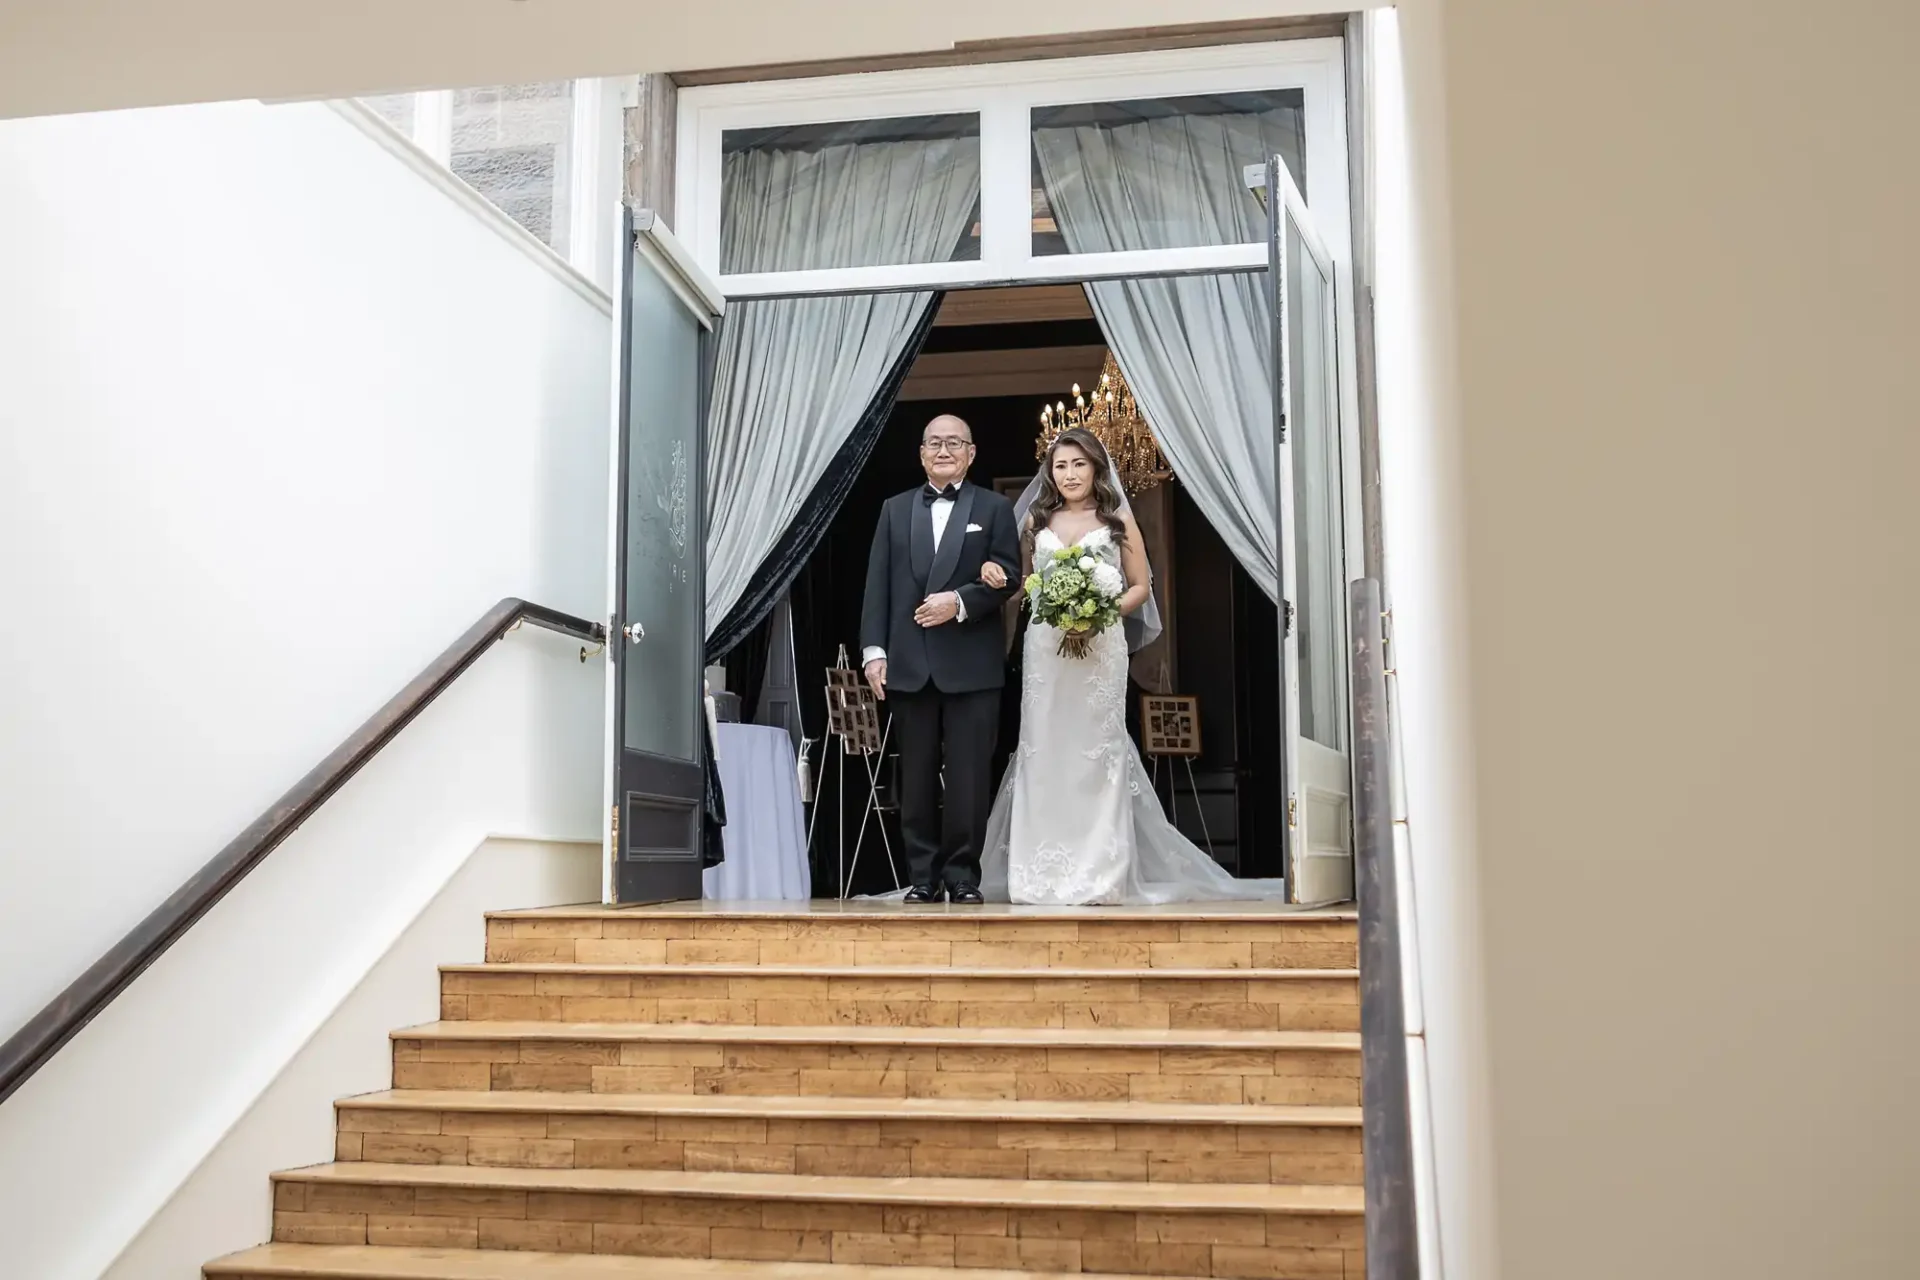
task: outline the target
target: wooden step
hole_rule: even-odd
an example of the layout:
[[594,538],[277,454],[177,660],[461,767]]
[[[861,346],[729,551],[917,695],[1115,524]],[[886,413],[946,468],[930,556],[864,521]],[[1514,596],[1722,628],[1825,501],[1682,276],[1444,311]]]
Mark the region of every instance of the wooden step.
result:
[[774,903],[758,910],[730,904],[710,910],[575,908],[499,913],[487,917],[487,959],[498,962],[792,965],[917,965],[968,968],[1354,968],[1357,964],[1357,924],[1353,910],[1291,910],[1271,904],[1241,904],[1254,909],[972,908],[906,908],[898,904]]
[[667,1022],[761,1025],[831,1025],[1208,1028],[1264,1030],[1358,1030],[1359,979],[1355,970],[1263,969],[987,969],[956,973],[949,968],[824,966],[806,967],[499,963],[442,968],[442,1015],[444,1019]]
[[988,903],[970,906],[949,903],[911,907],[896,897],[877,898],[780,900],[708,899],[621,905],[582,903],[507,909],[487,913],[487,919],[534,919],[591,918],[679,920],[789,920],[870,922],[896,920],[1018,921],[1121,922],[1222,922],[1333,919],[1357,920],[1357,906],[1350,902],[1308,907],[1267,899],[1151,905],[1099,905],[1079,906]]
[[1115,1029],[716,1026],[688,1024],[454,1020],[393,1032],[395,1088],[784,1096],[1356,1106],[1360,1099],[1359,1035],[1355,1032]]
[[616,1168],[830,1175],[1003,1177],[1017,1179],[1358,1185],[1363,1171],[1358,1107],[1221,1106],[1083,1101],[981,1103],[889,1098],[780,1098],[491,1091],[395,1091],[342,1100],[338,1105],[337,1158],[343,1161],[551,1168]]
[[[208,1264],[204,1275],[217,1280],[659,1280],[663,1270],[658,1259],[625,1256],[275,1243],[247,1250]],[[673,1280],[955,1280],[952,1269],[681,1258],[672,1263]],[[1081,1273],[969,1270],[964,1280],[1068,1280],[1117,1280],[1121,1277]]]
[[1247,1276],[1352,1274],[1363,1244],[1360,1188],[1023,1181],[1006,1179],[817,1177],[620,1170],[481,1169],[472,1167],[341,1163],[275,1175],[275,1241],[315,1244],[388,1244],[451,1249],[540,1249],[557,1252],[1010,1269]]

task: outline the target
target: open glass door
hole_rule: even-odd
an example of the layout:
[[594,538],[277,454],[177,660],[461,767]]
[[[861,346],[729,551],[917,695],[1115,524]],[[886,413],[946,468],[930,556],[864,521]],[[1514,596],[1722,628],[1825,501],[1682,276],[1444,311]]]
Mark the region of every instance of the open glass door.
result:
[[705,774],[703,429],[710,376],[710,333],[724,305],[718,290],[652,214],[623,214],[625,258],[616,310],[620,322],[613,507],[610,745],[606,901],[626,903],[698,899],[702,888],[702,823]]
[[1339,400],[1333,263],[1287,170],[1277,156],[1267,163],[1266,182],[1270,260],[1269,295],[1274,314],[1276,459],[1281,572],[1283,745],[1286,873],[1290,900],[1305,905],[1349,901],[1354,893],[1346,622],[1347,581],[1342,442]]

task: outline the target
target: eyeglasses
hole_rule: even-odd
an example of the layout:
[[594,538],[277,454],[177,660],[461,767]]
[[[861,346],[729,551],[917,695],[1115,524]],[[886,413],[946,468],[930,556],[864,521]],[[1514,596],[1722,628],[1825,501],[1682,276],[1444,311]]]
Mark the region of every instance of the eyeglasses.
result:
[[922,450],[936,456],[943,453],[959,454],[972,447],[973,441],[961,438],[939,438],[922,441]]

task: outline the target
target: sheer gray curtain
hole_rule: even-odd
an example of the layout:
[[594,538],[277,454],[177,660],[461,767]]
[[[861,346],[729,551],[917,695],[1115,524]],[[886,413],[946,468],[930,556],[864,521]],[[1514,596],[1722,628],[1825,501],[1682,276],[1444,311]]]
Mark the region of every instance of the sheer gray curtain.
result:
[[[929,292],[745,301],[731,305],[720,326],[713,395],[707,427],[707,629],[710,636],[736,603],[900,356],[933,297]],[[980,186],[977,138],[862,142],[797,149],[762,148],[729,154],[724,164],[722,272],[731,273],[935,261],[949,257],[970,225]]]
[[[1176,475],[1244,568],[1271,598],[1278,598],[1277,496],[1272,434],[1272,329],[1261,276],[1239,274],[1089,283],[1086,289],[1101,326]],[[1033,141],[1047,195],[1068,250],[1077,253],[1258,242],[1265,239],[1265,215],[1242,183],[1242,168],[1279,153],[1297,175],[1302,142],[1299,112],[1284,109],[1240,114],[1171,115],[1120,124],[1035,129]]]

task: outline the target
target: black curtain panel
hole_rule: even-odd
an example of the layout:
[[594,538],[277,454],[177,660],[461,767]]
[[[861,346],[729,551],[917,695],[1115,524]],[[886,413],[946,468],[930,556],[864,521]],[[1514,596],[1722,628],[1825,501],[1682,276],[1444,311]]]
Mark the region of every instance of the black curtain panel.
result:
[[[796,577],[790,589],[798,700],[803,737],[811,743],[809,765],[817,797],[824,779],[831,745],[827,740],[827,716],[823,671],[833,661],[832,640],[817,598],[816,568],[810,560]],[[814,896],[836,896],[838,892],[832,871],[824,871],[821,851],[832,847],[839,823],[838,813],[821,814],[822,806],[816,804],[809,817],[819,827],[810,850],[811,885]]]
[[935,293],[896,361],[848,437],[809,494],[795,518],[760,565],[751,588],[740,599],[706,641],[707,663],[720,662],[765,619],[801,570],[828,529],[885,428],[898,393],[926,341],[945,294]]
[[703,711],[702,718],[702,730],[706,742],[702,823],[702,867],[707,870],[724,862],[724,828],[727,821],[725,800],[718,771],[712,731]]

